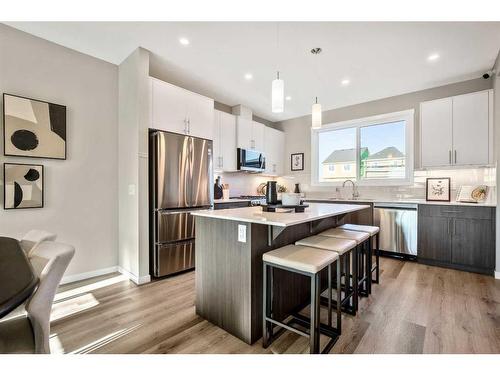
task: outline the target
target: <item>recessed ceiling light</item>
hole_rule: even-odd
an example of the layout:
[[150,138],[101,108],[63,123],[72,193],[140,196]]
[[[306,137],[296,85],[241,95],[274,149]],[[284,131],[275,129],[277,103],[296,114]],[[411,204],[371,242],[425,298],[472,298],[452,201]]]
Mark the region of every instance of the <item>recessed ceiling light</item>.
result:
[[343,79],[341,82],[342,85],[345,86],[346,86],[350,84],[350,80],[348,79]]
[[244,76],[245,79],[247,80],[251,80],[253,77],[254,76],[250,73],[246,73]]
[[438,55],[440,54],[434,53],[430,55],[427,58],[428,61],[434,61],[438,60],[440,56]]
[[179,42],[181,45],[185,45],[185,46],[190,44],[190,42],[187,38],[183,37],[182,36],[179,40]]
[[293,98],[291,96],[287,96],[286,95],[285,100],[289,101]]

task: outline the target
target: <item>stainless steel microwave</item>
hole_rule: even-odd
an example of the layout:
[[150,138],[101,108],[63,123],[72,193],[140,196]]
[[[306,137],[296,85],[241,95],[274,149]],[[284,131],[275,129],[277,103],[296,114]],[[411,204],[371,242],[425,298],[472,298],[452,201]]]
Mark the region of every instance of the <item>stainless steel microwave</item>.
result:
[[247,149],[237,148],[237,166],[238,170],[256,172],[263,172],[265,169],[265,158],[264,154],[258,151]]

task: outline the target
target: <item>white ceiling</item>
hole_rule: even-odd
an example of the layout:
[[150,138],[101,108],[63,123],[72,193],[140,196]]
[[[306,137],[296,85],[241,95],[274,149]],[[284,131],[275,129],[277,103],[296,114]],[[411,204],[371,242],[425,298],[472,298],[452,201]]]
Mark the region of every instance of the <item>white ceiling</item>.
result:
[[[268,120],[277,121],[309,114],[314,97],[318,96],[324,110],[340,107],[479,77],[485,71],[492,67],[500,46],[500,22],[434,23],[306,22],[283,22],[279,24],[279,49],[277,49],[277,23],[169,22],[144,23],[130,22],[10,22],[11,26],[65,46],[116,64],[121,63],[138,45],[154,53],[153,68],[167,71],[171,82],[211,97],[220,102],[230,105],[243,104],[252,108],[255,114]],[[278,68],[285,83],[285,93],[293,98],[286,102],[284,114],[272,114],[271,109],[271,82]],[[318,56],[311,55],[310,49],[314,47],[321,47],[324,51]],[[441,57],[432,63],[427,61],[427,56],[437,52]],[[187,37],[191,43],[187,46],[181,46],[179,37]],[[252,73],[253,78],[250,82],[244,79],[244,73]],[[351,83],[344,87],[339,83],[347,77]]]

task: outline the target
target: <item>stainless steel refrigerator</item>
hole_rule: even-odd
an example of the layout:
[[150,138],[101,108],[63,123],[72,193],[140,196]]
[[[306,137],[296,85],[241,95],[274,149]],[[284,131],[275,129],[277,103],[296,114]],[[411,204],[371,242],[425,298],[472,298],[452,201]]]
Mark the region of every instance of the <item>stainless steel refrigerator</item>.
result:
[[150,131],[149,157],[150,165],[150,202],[151,210],[150,231],[151,251],[150,262],[151,274],[157,277],[161,277],[194,268],[195,260],[195,232],[194,218],[190,213],[195,210],[210,208],[213,204],[212,161],[212,141],[204,139],[167,132],[159,131]]

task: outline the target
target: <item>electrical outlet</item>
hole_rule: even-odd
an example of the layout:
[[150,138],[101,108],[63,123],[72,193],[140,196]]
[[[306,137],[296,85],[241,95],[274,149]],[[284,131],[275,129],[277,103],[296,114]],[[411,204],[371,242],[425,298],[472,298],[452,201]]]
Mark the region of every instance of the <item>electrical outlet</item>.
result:
[[239,223],[238,228],[238,241],[241,242],[246,243],[246,229],[247,229],[246,225],[240,225]]
[[134,184],[130,184],[129,186],[128,184],[128,194],[132,196],[135,195],[135,186]]

